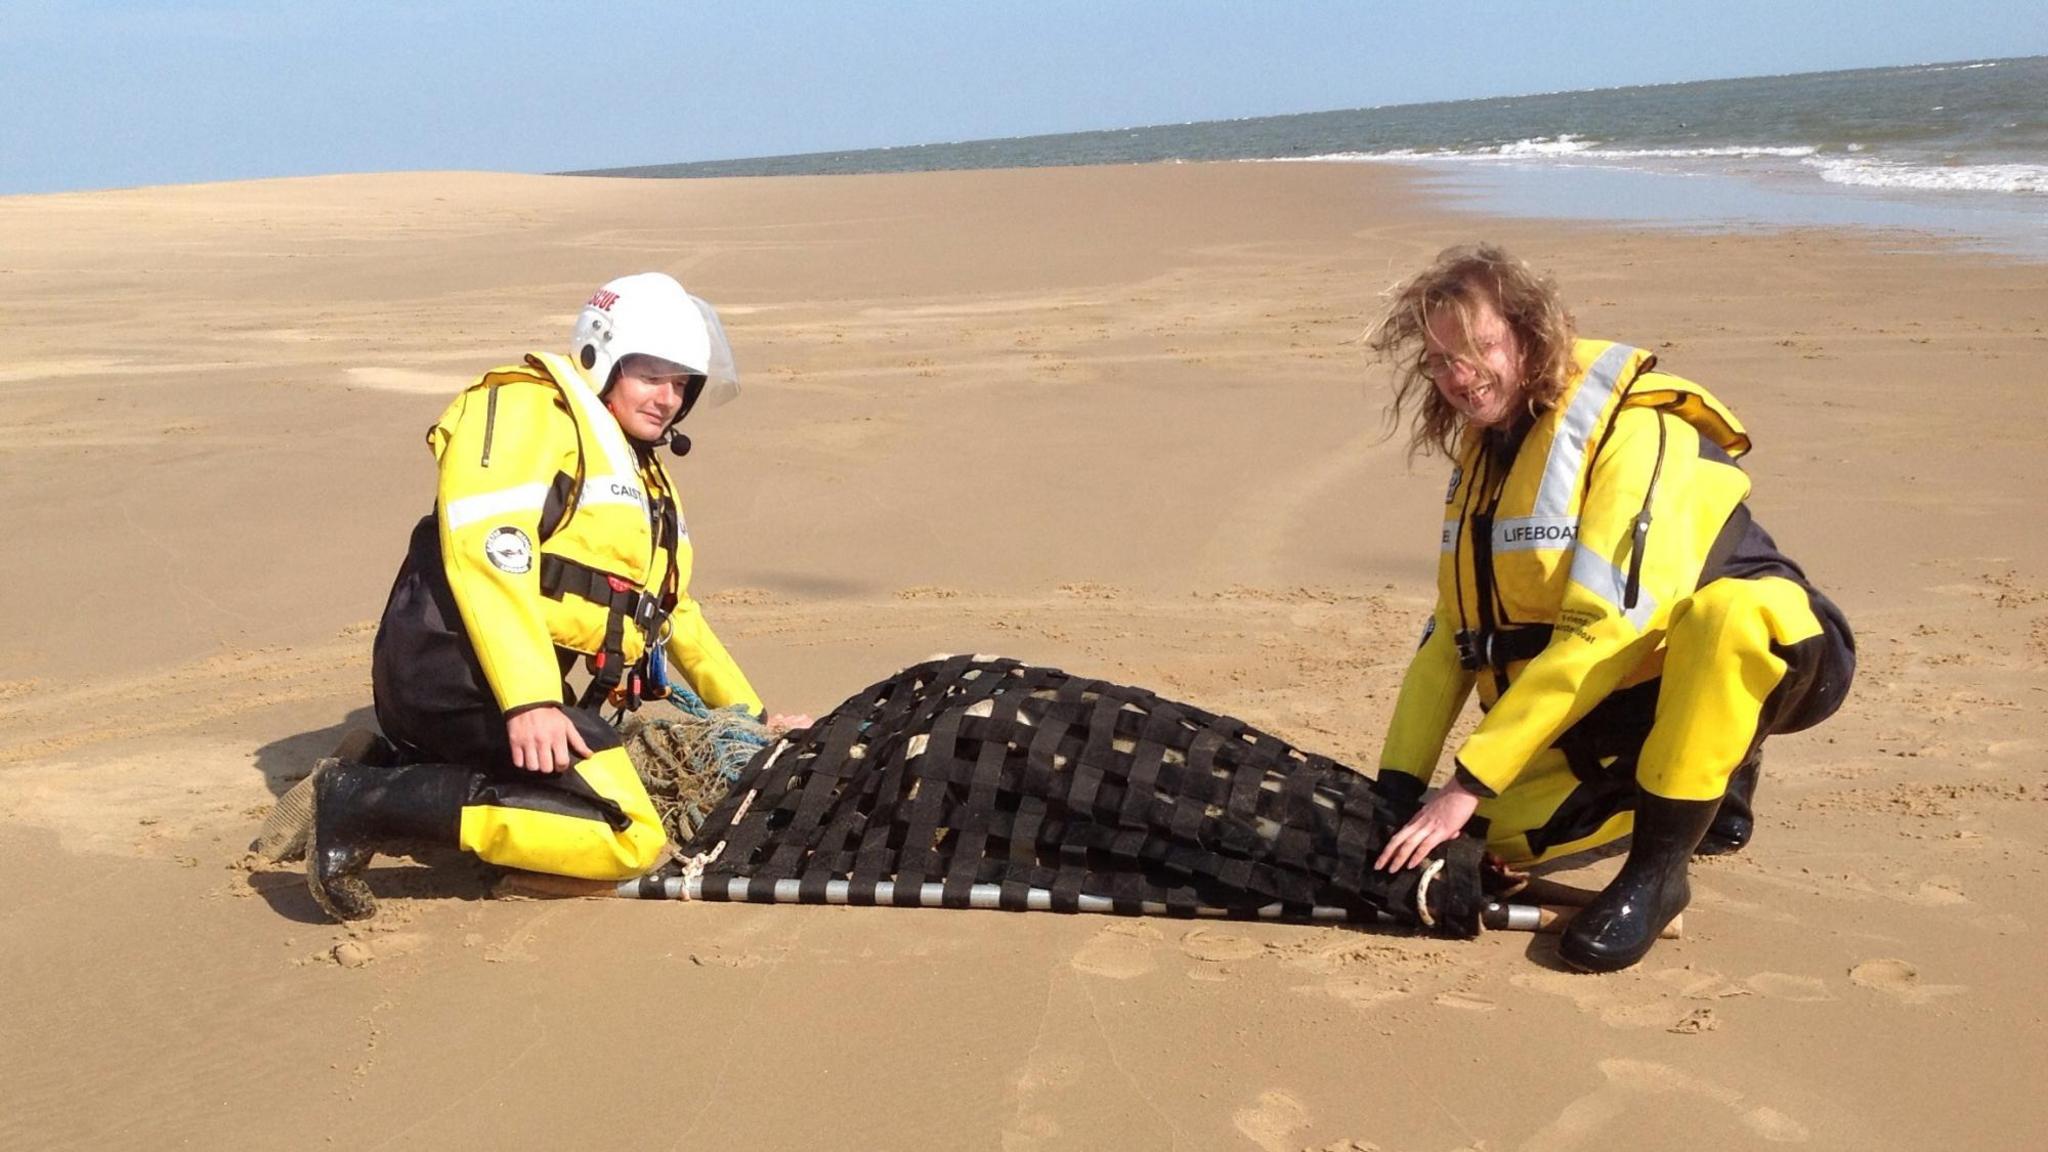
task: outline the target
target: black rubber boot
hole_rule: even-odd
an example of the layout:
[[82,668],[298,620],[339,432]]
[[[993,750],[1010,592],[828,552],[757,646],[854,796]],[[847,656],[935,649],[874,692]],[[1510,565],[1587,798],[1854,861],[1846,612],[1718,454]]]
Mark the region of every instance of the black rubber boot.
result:
[[1617,877],[1566,925],[1559,942],[1559,955],[1573,967],[1586,972],[1613,972],[1637,963],[1649,952],[1664,928],[1688,905],[1690,894],[1687,871],[1691,855],[1714,818],[1720,801],[1678,801],[1641,793],[1637,802],[1631,846]]
[[341,759],[322,760],[313,777],[312,807],[306,852],[308,889],[328,915],[342,921],[366,919],[376,914],[376,901],[360,874],[376,852],[458,844],[462,808],[477,774],[472,769],[442,764],[417,764],[394,767],[371,766]]
[[1728,786],[1712,824],[1695,851],[1697,856],[1709,856],[1733,853],[1745,847],[1753,835],[1753,799],[1759,781],[1761,756],[1760,749],[1749,755],[1730,777]]

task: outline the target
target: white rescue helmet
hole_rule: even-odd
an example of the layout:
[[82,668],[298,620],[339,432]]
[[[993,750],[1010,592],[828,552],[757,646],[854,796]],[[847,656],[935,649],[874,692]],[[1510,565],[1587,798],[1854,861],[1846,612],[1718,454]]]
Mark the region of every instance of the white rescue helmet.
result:
[[597,289],[579,313],[572,336],[571,358],[584,370],[593,388],[602,392],[609,383],[615,365],[626,356],[637,354],[661,358],[707,379],[697,402],[714,406],[732,399],[740,390],[736,366],[718,314],[709,303],[687,292],[673,276],[651,271],[617,278]]

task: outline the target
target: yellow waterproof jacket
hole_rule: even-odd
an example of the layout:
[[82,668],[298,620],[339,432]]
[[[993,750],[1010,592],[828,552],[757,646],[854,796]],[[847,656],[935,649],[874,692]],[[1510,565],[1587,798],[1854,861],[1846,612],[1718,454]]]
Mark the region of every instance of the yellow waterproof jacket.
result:
[[1750,444],[1735,417],[1697,384],[1654,370],[1655,357],[1638,349],[1602,341],[1578,341],[1573,375],[1558,405],[1537,417],[1507,458],[1469,431],[1457,455],[1442,532],[1437,601],[1429,629],[1404,678],[1381,758],[1381,768],[1429,779],[1464,701],[1477,683],[1484,718],[1455,754],[1466,782],[1497,796],[1536,757],[1612,691],[1657,677],[1662,668],[1663,638],[1674,607],[1697,589],[1714,542],[1749,491],[1748,478],[1733,462]]
[[694,552],[669,477],[654,453],[632,445],[581,372],[559,355],[529,354],[522,363],[487,372],[453,401],[427,435],[440,467],[436,519],[444,568],[465,629],[500,708],[507,713],[562,699],[562,669],[557,650],[591,656],[614,644],[628,666],[644,654],[650,633],[667,627],[666,654],[694,690],[713,708],[740,702],[759,714],[762,702],[687,592]]

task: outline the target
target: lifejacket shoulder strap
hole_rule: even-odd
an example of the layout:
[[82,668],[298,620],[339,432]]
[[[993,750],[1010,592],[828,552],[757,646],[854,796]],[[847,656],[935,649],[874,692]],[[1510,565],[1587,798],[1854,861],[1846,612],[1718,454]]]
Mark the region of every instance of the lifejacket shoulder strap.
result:
[[565,358],[550,353],[527,353],[524,368],[500,371],[517,374],[521,378],[545,383],[555,389],[576,430],[576,465],[569,484],[551,489],[549,504],[552,516],[544,515],[540,528],[540,542],[544,543],[567,525],[576,512],[587,473],[584,419],[577,405],[566,392],[567,388],[577,386],[580,380],[570,362]]
[[[605,607],[608,619],[601,651],[595,655],[592,681],[581,701],[582,706],[595,707],[623,682],[628,683],[627,708],[638,707],[648,655],[658,648],[666,621],[677,599],[679,537],[676,531],[673,484],[657,459],[648,459],[631,449],[643,486],[649,488],[650,532],[666,560],[662,589],[644,590],[626,580],[559,555],[542,555],[540,578],[543,595],[558,599],[570,594]],[[575,514],[586,475],[586,438],[602,434],[588,425],[584,406],[598,399],[588,380],[566,357],[548,353],[529,353],[527,364],[556,388],[577,429],[577,474],[564,497],[562,514],[552,525],[543,524],[543,541],[566,525]],[[623,658],[623,628],[630,619],[644,638],[640,666],[628,669]],[[647,479],[650,473],[659,482],[660,496],[657,500]]]

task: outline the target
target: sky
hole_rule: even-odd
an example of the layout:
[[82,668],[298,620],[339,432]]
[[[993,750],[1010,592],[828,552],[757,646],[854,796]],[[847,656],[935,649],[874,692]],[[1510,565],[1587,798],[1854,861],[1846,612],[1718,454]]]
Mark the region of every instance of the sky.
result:
[[2048,54],[2048,5],[2035,0],[1432,0],[1120,2],[1116,0],[899,0],[558,3],[535,0],[0,0],[0,195],[362,171],[470,169],[545,172],[1049,133],[1657,82]]

